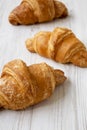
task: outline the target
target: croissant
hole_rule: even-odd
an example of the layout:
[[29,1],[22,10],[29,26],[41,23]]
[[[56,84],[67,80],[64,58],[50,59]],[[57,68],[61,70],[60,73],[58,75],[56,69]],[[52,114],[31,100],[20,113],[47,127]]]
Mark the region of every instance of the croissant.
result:
[[29,51],[38,53],[39,54],[42,56],[53,59],[54,60],[61,63],[72,63],[77,66],[82,67],[87,67],[87,52],[86,48],[82,42],[78,39],[72,31],[66,28],[55,28],[53,32],[45,32],[45,31],[37,33],[34,37],[34,38],[26,40],[26,46]]
[[43,22],[50,21],[54,19],[54,18],[58,18],[67,16],[68,14],[67,8],[66,7],[63,3],[56,0],[22,0],[21,4],[18,6],[10,13],[9,18],[9,22],[14,25],[24,24],[25,25]]
[[0,80],[0,106],[6,109],[18,110],[23,109],[27,107],[38,103],[46,99],[51,96],[56,86],[60,85],[61,84],[65,81],[66,77],[65,77],[63,72],[60,70],[55,69],[55,70],[51,67],[45,63],[36,64],[29,66],[27,66],[22,60],[16,59],[18,60],[14,60],[6,64],[3,69]]

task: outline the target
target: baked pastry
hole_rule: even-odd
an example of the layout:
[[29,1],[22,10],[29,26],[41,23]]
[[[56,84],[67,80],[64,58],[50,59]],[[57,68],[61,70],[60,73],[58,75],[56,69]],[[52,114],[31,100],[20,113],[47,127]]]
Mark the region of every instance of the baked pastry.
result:
[[55,69],[55,70],[51,67],[45,63],[35,64],[30,66],[26,66],[26,64],[21,60],[13,60],[5,65],[2,72],[0,79],[0,106],[6,109],[18,110],[23,109],[27,107],[38,103],[50,97],[54,90],[56,86],[60,85],[61,84],[65,81],[66,77],[65,77],[63,72],[60,70]]
[[59,18],[64,17],[68,15],[68,12],[66,7],[62,2],[55,0],[22,0],[21,4],[18,6],[10,13],[9,18],[9,22],[14,25],[24,24],[25,25],[37,23],[45,22],[53,20],[55,18]]
[[86,48],[82,42],[78,39],[72,31],[66,28],[55,28],[53,32],[45,32],[45,31],[37,33],[34,37],[35,38],[29,39],[26,41],[26,46],[29,51],[37,53],[41,55],[42,56],[53,59],[54,60],[61,63],[72,63],[77,66],[82,67],[87,67],[87,52]]

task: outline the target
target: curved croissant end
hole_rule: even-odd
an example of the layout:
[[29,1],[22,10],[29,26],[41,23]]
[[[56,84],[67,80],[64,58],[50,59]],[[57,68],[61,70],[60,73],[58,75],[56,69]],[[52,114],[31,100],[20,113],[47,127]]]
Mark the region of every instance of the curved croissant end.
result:
[[34,38],[30,39],[29,38],[26,42],[26,46],[29,51],[38,53],[39,54],[42,56],[53,59],[54,60],[61,63],[73,63],[73,64],[78,66],[81,67],[87,67],[87,52],[86,48],[82,42],[78,39],[72,31],[66,28],[55,28],[53,32],[40,32],[35,35]]
[[72,63],[80,67],[87,67],[87,51],[85,50],[80,52],[78,52],[77,55],[76,53],[74,57],[73,55],[72,62]]
[[38,0],[23,0],[19,6],[18,6],[10,13],[9,18],[9,22],[14,25],[25,24],[23,25],[33,24],[39,22],[44,22],[53,20],[54,18],[58,18],[67,16],[68,14],[68,13],[67,9],[63,3],[55,0],[40,0],[42,1]]
[[35,64],[30,66],[26,66],[26,64],[21,60],[14,60],[5,65],[2,72],[0,80],[0,107],[2,107],[8,109],[16,110],[23,109],[31,105],[33,105],[42,101],[46,99],[50,96],[51,96],[55,88],[55,87],[64,82],[66,78],[61,70],[55,70],[51,67],[46,64],[47,63]]
[[68,10],[65,5],[61,2],[57,0],[54,0],[55,13],[55,18],[62,18],[67,16],[68,14]]

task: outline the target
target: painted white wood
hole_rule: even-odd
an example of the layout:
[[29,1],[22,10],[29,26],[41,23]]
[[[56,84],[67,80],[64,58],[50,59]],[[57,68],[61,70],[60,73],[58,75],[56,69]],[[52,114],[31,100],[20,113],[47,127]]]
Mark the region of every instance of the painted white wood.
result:
[[87,69],[83,69],[72,65],[63,65],[42,57],[36,54],[32,54],[27,51],[25,45],[25,40],[30,37],[31,37],[37,32],[43,30],[52,30],[56,27],[58,26],[71,28],[78,38],[82,40],[87,47],[87,0],[62,0],[67,6],[69,10],[69,16],[65,19],[55,20],[51,22],[47,23],[40,24],[28,26],[12,26],[8,21],[8,16],[11,10],[20,3],[21,0],[0,0],[0,72],[1,72],[3,65],[9,61],[18,58],[20,58],[25,61],[28,65],[31,64],[41,62],[45,62],[54,67],[54,68],[58,68],[63,70],[68,78],[68,79],[64,84],[57,88],[53,95],[47,100],[35,106],[33,106],[27,109],[22,111],[18,111],[0,110],[0,130],[53,130],[87,130]]

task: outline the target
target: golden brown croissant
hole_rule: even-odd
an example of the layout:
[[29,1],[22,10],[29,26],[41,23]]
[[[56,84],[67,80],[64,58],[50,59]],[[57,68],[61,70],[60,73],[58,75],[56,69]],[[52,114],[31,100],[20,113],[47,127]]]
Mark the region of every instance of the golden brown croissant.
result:
[[53,92],[56,86],[64,82],[66,78],[61,70],[55,70],[51,67],[45,63],[35,64],[30,66],[26,66],[26,64],[21,60],[15,60],[10,62],[4,66],[3,71],[1,75],[0,82],[0,106],[7,109],[17,110],[25,108],[31,105],[33,105],[42,101],[43,100],[47,99]]
[[50,58],[58,62],[63,63],[73,63],[73,64],[78,66],[81,67],[87,67],[87,51],[83,43],[76,37],[72,31],[66,28],[55,28],[53,32],[40,32],[35,35],[34,38],[30,39],[29,38],[26,42],[26,46],[29,51],[38,53],[39,54],[42,56]]
[[63,3],[56,0],[22,0],[21,4],[18,6],[10,13],[9,18],[10,23],[15,25],[24,24],[24,25],[37,23],[38,22],[44,22],[53,20],[54,18],[58,18],[67,16],[68,14],[67,8],[66,7]]

